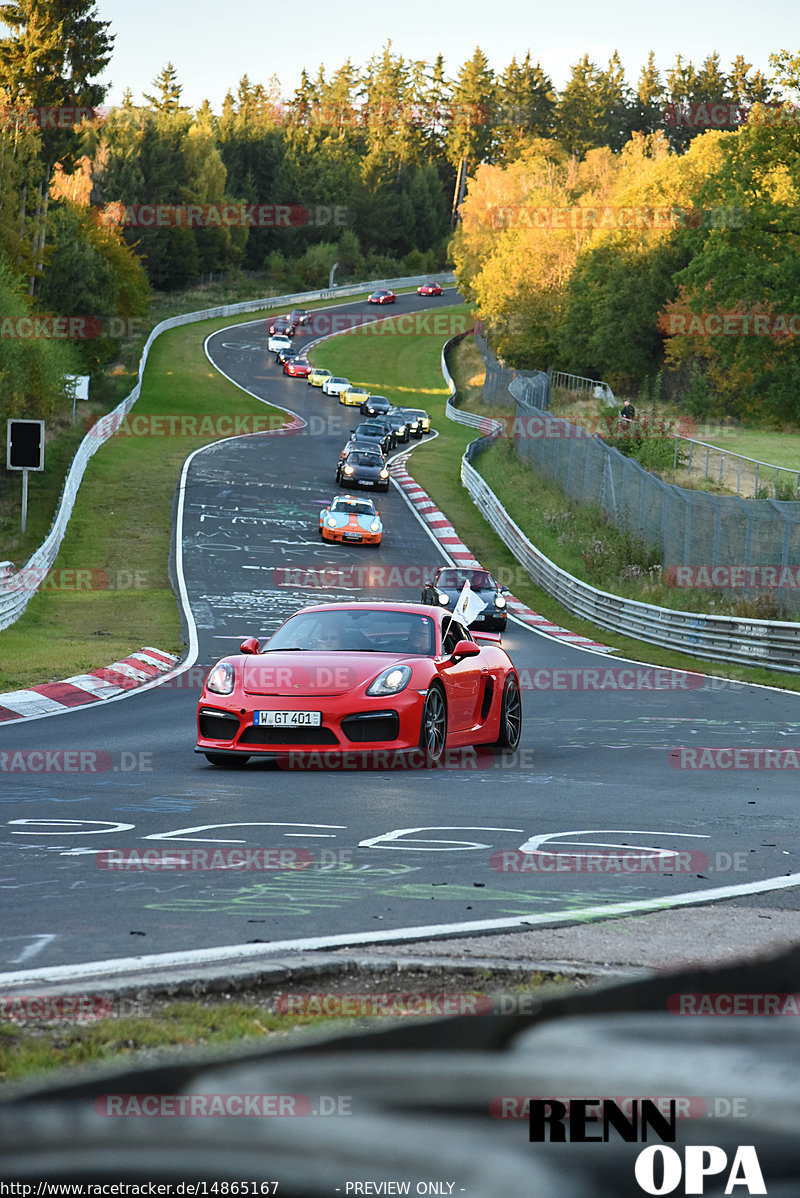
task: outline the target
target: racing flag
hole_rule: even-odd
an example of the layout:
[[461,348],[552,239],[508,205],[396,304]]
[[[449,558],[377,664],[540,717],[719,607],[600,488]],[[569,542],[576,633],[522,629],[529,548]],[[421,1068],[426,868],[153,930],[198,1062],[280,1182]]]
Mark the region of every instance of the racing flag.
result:
[[472,591],[468,578],[464,584],[454,610],[454,615],[458,616],[468,627],[483,610],[488,605],[476,594]]

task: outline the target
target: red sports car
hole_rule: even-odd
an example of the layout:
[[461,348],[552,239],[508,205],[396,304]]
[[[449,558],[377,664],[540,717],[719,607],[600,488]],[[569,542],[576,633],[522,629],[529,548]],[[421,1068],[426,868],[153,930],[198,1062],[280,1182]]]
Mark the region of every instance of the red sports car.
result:
[[423,296],[438,296],[442,295],[442,288],[438,283],[430,282],[417,287],[417,293]]
[[243,641],[239,654],[224,658],[209,672],[198,706],[198,739],[196,749],[215,766],[238,765],[252,756],[280,758],[293,753],[348,755],[354,751],[385,755],[400,754],[420,751],[425,765],[440,762],[446,750],[482,744],[514,749],[520,740],[522,717],[519,677],[497,634],[471,632],[450,613],[417,603],[350,602],[305,607],[287,620],[260,650],[257,637]]
[[312,368],[309,362],[303,358],[294,358],[285,360],[283,366],[283,373],[295,377],[306,378],[310,375]]
[[383,304],[394,303],[397,297],[393,291],[387,290],[377,290],[368,297],[367,303]]

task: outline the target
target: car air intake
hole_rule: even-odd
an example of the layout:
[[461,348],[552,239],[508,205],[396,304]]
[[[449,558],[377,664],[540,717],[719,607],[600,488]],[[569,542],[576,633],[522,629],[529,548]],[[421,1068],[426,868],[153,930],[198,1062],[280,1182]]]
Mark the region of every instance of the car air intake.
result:
[[397,739],[399,735],[399,718],[396,711],[386,711],[355,714],[344,718],[341,723],[342,731],[351,742],[365,742],[388,741]]
[[239,745],[299,745],[303,746],[320,745],[338,745],[339,743],[333,731],[325,727],[305,727],[295,728],[283,727],[251,726],[244,730],[239,740]]
[[239,721],[236,716],[220,712],[208,710],[201,710],[199,714],[199,729],[201,738],[217,740],[233,740],[239,729]]

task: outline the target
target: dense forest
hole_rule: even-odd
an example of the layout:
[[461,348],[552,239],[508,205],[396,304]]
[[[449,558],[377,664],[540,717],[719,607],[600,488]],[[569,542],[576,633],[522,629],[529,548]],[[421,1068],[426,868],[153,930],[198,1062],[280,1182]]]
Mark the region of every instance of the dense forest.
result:
[[[365,65],[305,73],[292,96],[281,96],[277,80],[239,82],[218,111],[184,106],[180,81],[169,62],[138,101],[127,91],[120,106],[104,111],[100,78],[112,56],[114,36],[91,0],[65,0],[49,8],[34,0],[0,5],[0,109],[0,415],[47,415],[63,402],[63,372],[98,372],[115,356],[115,329],[146,312],[151,293],[183,288],[210,273],[248,270],[282,291],[320,286],[338,262],[337,281],[433,271],[455,261],[459,282],[486,322],[500,351],[516,363],[565,368],[637,387],[670,365],[675,387],[697,411],[721,407],[748,416],[766,405],[772,414],[791,417],[799,400],[792,332],[770,326],[769,335],[713,337],[690,332],[692,313],[799,312],[797,253],[798,126],[790,100],[797,87],[798,61],[785,52],[772,56],[769,79],[739,56],[726,72],[713,52],[697,67],[679,56],[662,77],[652,54],[632,87],[617,54],[602,68],[583,55],[560,92],[529,54],[495,74],[480,48],[448,79],[442,55],[432,62],[405,60],[388,44]],[[81,318],[91,336],[22,335],[39,316],[38,329],[64,328],[55,318]],[[575,222],[574,210],[600,206],[607,216]],[[291,220],[273,220],[275,210],[291,212]],[[640,213],[658,207],[658,222]]]

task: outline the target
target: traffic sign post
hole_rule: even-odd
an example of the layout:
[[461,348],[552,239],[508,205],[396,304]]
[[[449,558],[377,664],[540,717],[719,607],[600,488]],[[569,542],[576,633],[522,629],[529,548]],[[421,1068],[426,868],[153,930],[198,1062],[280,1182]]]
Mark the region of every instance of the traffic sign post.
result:
[[44,471],[45,422],[40,420],[7,419],[7,470],[22,470],[22,503],[21,530],[24,535],[27,526],[28,474],[30,470]]

